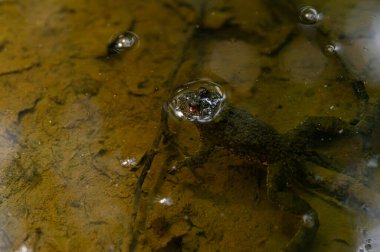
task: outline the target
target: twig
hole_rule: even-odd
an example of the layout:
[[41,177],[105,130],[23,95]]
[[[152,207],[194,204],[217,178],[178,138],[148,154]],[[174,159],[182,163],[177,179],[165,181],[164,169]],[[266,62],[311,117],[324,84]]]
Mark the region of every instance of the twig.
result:
[[40,67],[41,66],[39,62],[35,63],[32,63],[31,65],[23,67],[18,69],[2,72],[0,72],[0,77],[14,74],[20,74],[33,69],[34,68]]
[[[136,229],[136,221],[137,215],[140,209],[141,203],[142,186],[148,173],[150,170],[153,161],[158,151],[159,146],[164,137],[169,136],[169,131],[167,123],[168,117],[167,110],[167,106],[165,102],[161,110],[161,117],[160,124],[151,147],[143,156],[140,160],[137,166],[143,168],[137,182],[135,191],[134,196],[134,204],[131,216],[130,230],[129,230],[131,239],[129,244],[128,251],[135,251],[137,243],[138,234],[135,229]],[[187,58],[197,32],[195,25],[190,32],[186,42],[183,47],[178,60],[164,84],[169,96],[169,94],[174,86],[174,82],[177,75],[181,67]],[[196,22],[198,25],[203,19],[206,1],[202,1],[200,13]]]

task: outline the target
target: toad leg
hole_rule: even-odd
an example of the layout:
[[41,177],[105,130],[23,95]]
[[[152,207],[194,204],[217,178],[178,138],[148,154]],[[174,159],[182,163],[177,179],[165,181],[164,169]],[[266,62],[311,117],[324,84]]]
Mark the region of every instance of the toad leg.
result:
[[313,146],[314,143],[325,136],[341,136],[354,135],[358,134],[365,137],[370,136],[374,127],[380,122],[380,98],[375,103],[368,105],[365,110],[361,112],[359,119],[351,123],[345,121],[336,117],[326,116],[312,116],[308,117],[299,125],[294,129],[289,131],[284,135],[293,143],[300,143],[309,146]]
[[352,125],[347,122],[336,117],[311,116],[308,117],[294,129],[287,132],[284,136],[290,146],[294,147],[294,151],[298,151],[299,156],[304,156],[308,160],[313,162],[319,165],[332,169],[336,169],[328,158],[324,157],[316,152],[311,150],[316,145],[321,144],[325,140],[327,140],[333,137],[340,137],[350,135],[352,136],[358,134],[357,130],[354,125]]
[[213,150],[214,150],[215,146],[208,144],[206,144],[202,143],[199,149],[194,155],[187,157],[184,158],[184,159],[177,162],[173,166],[168,172],[170,173],[174,173],[181,169],[182,167],[186,166],[193,170],[201,166],[205,163],[206,163],[209,157]]
[[285,135],[290,141],[292,143],[296,145],[301,145],[309,147],[313,147],[316,142],[320,142],[321,138],[329,136],[336,136],[353,135],[358,133],[354,125],[352,125],[347,122],[336,117],[327,117],[311,116],[306,118],[303,122],[294,129],[287,132]]
[[308,251],[315,237],[319,227],[319,220],[316,212],[307,202],[288,190],[286,186],[287,181],[284,175],[284,164],[280,163],[275,163],[268,167],[267,182],[267,193],[270,200],[289,213],[297,215],[300,219],[300,223],[298,229],[293,237],[283,250],[287,252],[301,252]]
[[379,125],[380,117],[380,99],[377,99],[374,103],[370,104],[365,107],[365,111],[360,113],[359,119],[355,126],[358,132],[359,132],[365,136],[370,136],[372,132],[376,125]]
[[336,200],[338,205],[343,204],[350,207],[359,208],[371,216],[378,218],[380,218],[380,195],[370,188],[364,185],[354,178],[344,174],[338,173],[334,171],[317,166],[308,167],[307,185],[314,185],[313,191],[318,191],[322,193],[321,195],[328,195]]

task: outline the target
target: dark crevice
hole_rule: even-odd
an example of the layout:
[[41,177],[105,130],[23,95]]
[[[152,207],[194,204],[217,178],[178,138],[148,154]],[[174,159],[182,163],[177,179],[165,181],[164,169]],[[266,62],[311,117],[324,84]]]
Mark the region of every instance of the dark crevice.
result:
[[31,107],[26,108],[18,112],[17,124],[20,124],[22,120],[27,114],[34,113],[35,111],[35,109],[38,103],[40,102],[41,98],[42,97],[40,97],[36,99]]
[[39,67],[42,65],[39,63],[35,63],[33,64],[32,64],[26,67],[17,69],[15,70],[10,71],[0,72],[0,77],[14,74],[20,74],[33,69],[37,67]]

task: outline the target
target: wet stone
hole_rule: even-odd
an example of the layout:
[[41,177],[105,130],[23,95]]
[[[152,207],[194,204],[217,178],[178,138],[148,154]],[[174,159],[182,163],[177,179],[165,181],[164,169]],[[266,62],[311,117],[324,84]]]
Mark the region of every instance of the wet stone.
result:
[[225,25],[233,18],[233,14],[231,12],[225,11],[211,11],[206,17],[203,26],[208,29],[212,29],[216,30],[219,29]]
[[169,251],[174,252],[179,252],[183,251],[182,248],[183,244],[182,240],[183,240],[182,236],[180,237],[174,237],[167,243],[165,247],[162,248],[157,250],[157,252],[165,252]]
[[167,232],[170,226],[170,225],[167,221],[165,217],[158,217],[151,222],[151,226],[153,231],[156,235],[161,236]]
[[75,94],[80,95],[84,95],[88,97],[92,97],[97,95],[102,85],[103,84],[99,81],[94,79],[88,78],[84,78],[82,79],[73,81],[71,85],[72,89],[74,90]]

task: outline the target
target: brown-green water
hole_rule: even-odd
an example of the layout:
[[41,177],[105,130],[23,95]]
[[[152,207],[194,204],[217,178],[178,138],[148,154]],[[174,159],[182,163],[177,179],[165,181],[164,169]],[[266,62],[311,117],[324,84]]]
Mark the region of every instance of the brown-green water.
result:
[[[359,106],[344,68],[352,75],[364,80],[371,101],[379,98],[380,25],[380,3],[376,1],[299,1],[291,4],[287,1],[159,0],[134,1],[124,0],[32,0],[28,1],[0,0],[0,173],[0,251],[279,251],[292,236],[298,224],[294,216],[281,210],[266,198],[265,175],[256,170],[255,165],[223,150],[216,150],[204,167],[197,169],[197,176],[185,168],[174,175],[166,174],[174,161],[195,152],[200,142],[195,128],[189,122],[179,122],[170,117],[170,128],[177,135],[180,151],[161,142],[144,183],[141,197],[134,192],[141,170],[131,170],[126,162],[140,159],[150,148],[159,126],[161,107],[175,88],[196,79],[207,78],[219,83],[227,90],[229,100],[235,105],[246,109],[281,132],[294,128],[307,115],[336,116],[349,121],[356,115]],[[372,239],[372,251],[380,251],[380,220],[370,216],[359,209],[337,204],[330,198],[300,187],[293,189],[318,211],[321,225],[311,252],[356,251],[368,239]],[[318,149],[346,170],[367,167],[370,159],[375,168],[380,151],[379,130],[373,135],[371,153],[366,152],[360,139],[351,138],[334,142]],[[139,45],[117,57],[105,58],[107,46],[114,36],[131,29],[139,36]],[[324,15],[315,25],[301,25],[293,8],[311,5]],[[367,184],[374,195],[380,193],[380,178],[376,170]],[[336,54],[331,55],[325,50],[327,45],[338,45]],[[337,54],[344,64],[338,64]]]

